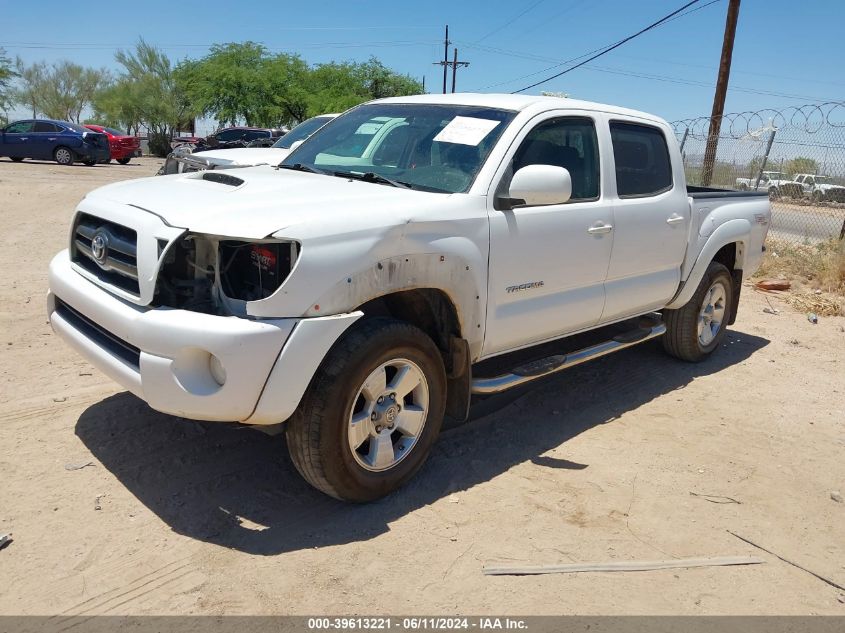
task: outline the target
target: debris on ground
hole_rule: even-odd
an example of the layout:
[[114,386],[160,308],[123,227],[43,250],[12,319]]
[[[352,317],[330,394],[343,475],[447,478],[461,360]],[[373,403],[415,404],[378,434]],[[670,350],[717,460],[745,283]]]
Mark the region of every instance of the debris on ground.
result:
[[810,312],[820,316],[835,316],[845,314],[845,303],[842,299],[830,294],[826,295],[819,295],[809,292],[800,293],[792,292],[782,296],[783,300],[799,311]]
[[783,279],[778,279],[776,280],[761,280],[755,283],[755,287],[761,290],[768,291],[779,291],[788,290],[792,287],[790,281]]
[[830,496],[830,498],[834,501],[838,503],[842,503],[843,502],[843,498],[840,492],[838,491],[831,491]]
[[100,494],[96,496],[94,509],[95,511],[99,511],[102,509],[101,504],[101,499],[105,497],[106,495],[104,494]]
[[813,314],[812,312],[807,314],[807,318],[810,323],[817,324],[818,322],[818,317],[814,312]]
[[748,544],[753,546],[776,557],[782,561],[795,567],[813,576],[829,585],[841,590],[845,591],[845,587],[844,587],[829,579],[824,577],[817,573],[812,571],[765,548],[744,537],[729,530],[727,530],[728,533],[745,542]]
[[64,466],[65,470],[69,471],[73,471],[82,469],[89,466],[95,466],[94,461],[88,461],[86,462],[68,463]]
[[653,570],[762,564],[764,560],[756,557],[748,556],[730,556],[724,557],[684,559],[651,561],[616,561],[596,563],[549,564],[545,565],[509,566],[489,565],[485,564],[482,571],[486,575],[531,575],[557,573],[599,572],[651,571]]
[[742,502],[735,499],[731,497],[716,495],[711,495],[707,494],[697,493],[691,491],[688,493],[692,496],[701,498],[712,503],[721,504],[741,504]]
[[768,307],[764,307],[766,308],[763,308],[763,312],[768,314],[777,315],[781,312],[780,311],[776,309]]
[[8,534],[0,534],[0,550],[4,549],[6,546],[12,542],[12,534],[10,533]]
[[56,403],[61,403],[66,401],[67,399],[67,397],[55,397],[51,400]]

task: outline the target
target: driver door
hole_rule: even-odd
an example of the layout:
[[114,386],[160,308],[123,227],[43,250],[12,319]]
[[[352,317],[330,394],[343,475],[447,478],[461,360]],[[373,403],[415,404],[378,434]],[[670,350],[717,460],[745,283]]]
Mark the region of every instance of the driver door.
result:
[[603,121],[593,113],[577,116],[549,115],[526,127],[500,173],[495,200],[506,197],[512,173],[532,163],[566,167],[572,179],[572,196],[567,203],[506,209],[498,201],[490,211],[489,299],[483,355],[488,356],[527,346],[594,326],[600,319],[605,303],[605,282],[613,244],[613,208],[602,199],[600,182],[605,180],[596,129]]

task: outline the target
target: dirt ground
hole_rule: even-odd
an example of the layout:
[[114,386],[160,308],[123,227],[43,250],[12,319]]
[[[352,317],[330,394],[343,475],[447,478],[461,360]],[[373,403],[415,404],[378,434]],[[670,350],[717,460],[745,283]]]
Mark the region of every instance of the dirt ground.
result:
[[[86,192],[107,182],[153,174],[160,162],[146,158],[125,166],[71,167],[0,159],[0,207],[3,217],[0,385],[0,533],[12,533],[13,541],[0,551],[0,614],[449,614],[845,614],[842,592],[727,533],[731,530],[845,586],[845,505],[830,498],[832,490],[845,494],[845,318],[824,318],[816,325],[773,298],[780,315],[765,314],[766,298],[745,288],[738,319],[721,350],[701,365],[671,360],[655,341],[576,368],[538,386],[485,405],[474,421],[444,433],[425,469],[407,488],[380,502],[364,506],[345,505],[318,494],[300,480],[287,457],[283,439],[236,426],[196,423],[156,413],[91,367],[52,334],[44,314],[48,259],[66,244],[73,207]],[[624,573],[487,577],[481,565],[494,561],[512,564],[649,560],[759,554],[765,565]],[[690,493],[730,497],[738,502],[716,503]]]

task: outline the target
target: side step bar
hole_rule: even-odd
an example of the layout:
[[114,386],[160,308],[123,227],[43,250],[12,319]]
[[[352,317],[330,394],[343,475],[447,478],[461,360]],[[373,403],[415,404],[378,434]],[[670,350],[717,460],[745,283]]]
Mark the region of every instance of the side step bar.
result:
[[486,395],[499,393],[529,382],[558,372],[582,363],[635,345],[662,335],[666,332],[666,327],[662,322],[649,327],[640,328],[620,334],[607,341],[564,355],[555,355],[519,366],[509,373],[489,378],[480,378],[472,380],[471,393],[477,395]]

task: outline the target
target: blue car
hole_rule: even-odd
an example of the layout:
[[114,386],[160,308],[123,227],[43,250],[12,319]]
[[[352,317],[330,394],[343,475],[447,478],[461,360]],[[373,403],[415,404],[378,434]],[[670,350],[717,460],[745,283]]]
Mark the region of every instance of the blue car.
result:
[[0,131],[0,157],[5,156],[16,162],[20,162],[26,158],[46,160],[54,160],[61,165],[71,165],[78,160],[87,165],[93,165],[99,162],[109,162],[110,156],[108,137],[104,134],[95,132],[75,123],[43,119],[14,121]]

